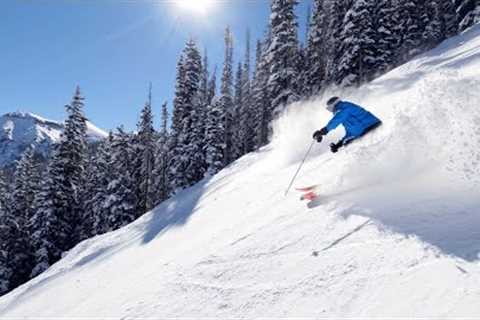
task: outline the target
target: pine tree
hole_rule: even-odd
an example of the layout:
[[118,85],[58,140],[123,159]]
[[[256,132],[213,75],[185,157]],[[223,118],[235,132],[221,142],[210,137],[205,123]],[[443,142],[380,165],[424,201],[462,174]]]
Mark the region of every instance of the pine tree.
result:
[[136,197],[136,182],[132,174],[134,170],[131,164],[135,150],[132,144],[132,137],[120,127],[114,135],[112,145],[112,163],[115,170],[114,174],[107,187],[107,194],[104,202],[102,206],[106,218],[106,222],[108,231],[115,230],[134,221],[137,216],[136,207],[138,200]]
[[[312,9],[311,5],[308,5],[306,10],[306,14],[305,23],[306,21],[305,28],[305,37],[304,42],[307,43],[308,43],[308,39],[311,31],[312,19]],[[315,2],[319,0],[313,0],[314,7],[316,4]]]
[[378,73],[384,73],[397,65],[397,51],[401,41],[399,26],[399,17],[396,13],[396,7],[395,0],[379,0],[378,4],[375,11],[374,28],[376,32],[377,61],[376,66]]
[[217,66],[215,66],[209,81],[208,90],[208,101],[207,106],[211,105],[215,96],[216,96],[217,80],[216,76],[217,72]]
[[440,5],[441,1],[437,0],[430,0],[425,2],[425,15],[424,13],[425,28],[422,35],[422,49],[426,51],[434,47],[438,44],[445,39],[444,20],[442,9]]
[[224,116],[224,111],[223,106],[220,100],[214,99],[208,107],[207,114],[205,150],[206,156],[206,161],[208,166],[207,173],[209,175],[213,175],[220,171],[224,167],[225,163],[224,157],[225,153],[225,131],[223,118]]
[[274,118],[283,111],[287,104],[295,101],[299,98],[295,82],[298,78],[297,61],[298,63],[298,39],[297,30],[298,26],[297,19],[294,10],[299,1],[295,0],[272,0],[270,21],[271,37],[269,52],[270,76],[268,82],[270,97],[272,101],[271,106]]
[[82,225],[83,210],[82,195],[84,195],[85,171],[85,166],[87,150],[86,143],[86,119],[83,114],[83,98],[80,93],[78,86],[71,104],[66,106],[68,117],[65,123],[65,129],[62,135],[61,141],[54,151],[46,173],[42,179],[40,190],[35,197],[33,206],[35,212],[28,223],[30,232],[32,245],[34,249],[34,265],[31,276],[35,276],[47,269],[50,265],[60,259],[62,252],[67,251],[77,243],[80,237]]
[[39,192],[40,177],[37,164],[34,157],[34,148],[28,148],[22,155],[17,164],[14,176],[12,195],[12,207],[11,211],[14,221],[11,231],[15,235],[15,239],[14,243],[10,249],[11,263],[15,270],[10,282],[15,287],[29,280],[31,271],[33,266],[33,257],[32,248],[30,244],[30,237],[27,226],[29,221],[33,215],[34,195]]
[[344,20],[345,26],[341,34],[341,41],[342,55],[340,58],[337,71],[335,74],[335,79],[336,83],[343,87],[347,86],[358,85],[366,81],[372,80],[372,74],[376,69],[376,65],[377,51],[375,38],[376,32],[373,19],[375,4],[375,0],[356,0],[351,8],[347,13]]
[[322,87],[326,77],[326,55],[328,51],[327,42],[327,22],[326,9],[324,5],[324,0],[314,0],[313,13],[309,26],[307,36],[307,44],[305,52],[305,74],[304,79],[302,82],[304,86],[303,91],[306,96],[311,96],[319,92]]
[[242,144],[241,155],[246,154],[253,151],[255,147],[255,134],[253,126],[254,120],[254,113],[252,109],[252,93],[250,76],[251,70],[250,45],[250,32],[247,28],[246,37],[246,47],[242,73],[242,95],[239,121],[241,125],[240,132],[241,140]]
[[178,69],[176,92],[173,111],[172,128],[171,151],[169,169],[173,192],[180,189],[190,186],[198,181],[203,177],[206,167],[205,160],[205,156],[203,152],[204,134],[204,127],[202,115],[204,114],[199,97],[199,89],[202,70],[201,58],[194,40],[189,40],[182,54],[183,57]]
[[342,56],[343,56],[342,39],[341,35],[345,27],[344,20],[347,13],[351,6],[351,2],[348,0],[325,0],[324,7],[327,13],[327,21],[323,24],[327,26],[326,39],[327,54],[326,55],[327,59],[326,64],[326,79],[325,81],[327,85],[331,84],[335,81],[339,63]]
[[186,80],[188,91],[186,96],[189,96],[188,103],[188,112],[184,120],[184,127],[185,139],[184,144],[185,158],[185,166],[184,177],[187,183],[181,187],[191,186],[203,178],[206,169],[204,149],[204,136],[205,126],[204,119],[206,106],[202,104],[200,97],[200,84],[202,69],[201,57],[195,42],[191,39],[187,44],[185,54]]
[[177,189],[177,183],[178,185],[177,177],[179,174],[176,160],[182,156],[181,142],[183,138],[183,120],[185,113],[185,76],[184,57],[182,53],[177,64],[177,71],[175,89],[175,95],[173,103],[171,130],[168,143],[169,155],[168,154],[169,162],[168,166],[169,168],[168,175],[169,189],[173,194]]
[[81,197],[85,180],[85,168],[87,152],[86,133],[87,128],[86,123],[86,119],[83,113],[84,103],[84,99],[81,94],[79,86],[77,87],[73,98],[71,104],[66,106],[68,116],[65,122],[65,129],[62,135],[62,139],[59,145],[57,158],[59,162],[59,167],[54,169],[61,171],[57,173],[61,176],[60,186],[58,186],[58,191],[63,193],[62,197],[66,200],[62,202],[63,216],[72,229],[64,249],[67,250],[77,243],[80,230],[74,229],[81,226],[81,219],[83,212]]
[[155,168],[153,173],[154,179],[154,187],[153,191],[151,195],[151,202],[155,205],[157,205],[168,198],[170,192],[169,188],[168,173],[168,165],[169,161],[168,156],[168,145],[169,135],[167,127],[168,117],[167,103],[165,102],[162,106],[162,114],[161,127],[156,145],[155,160]]
[[243,83],[242,85],[243,77],[243,67],[240,61],[237,66],[237,69],[235,77],[234,92],[234,105],[232,113],[232,126],[233,150],[233,156],[232,160],[236,160],[243,155],[243,148],[242,131],[243,125],[241,122],[241,116],[243,105],[242,106],[243,96]]
[[156,139],[156,133],[154,129],[153,122],[151,87],[150,88],[148,100],[141,112],[140,121],[137,126],[138,130],[137,139],[136,151],[138,167],[137,181],[136,182],[139,187],[137,198],[139,202],[136,209],[139,215],[144,213],[152,209],[154,204],[151,201],[151,194],[153,186],[153,178],[154,159]]
[[3,172],[0,169],[0,209],[2,213],[6,213],[7,211],[10,207],[11,200],[10,195],[10,190],[9,190],[6,178]]
[[70,217],[67,213],[69,206],[69,198],[66,194],[66,180],[64,172],[63,159],[60,155],[59,150],[60,146],[57,146],[54,151],[47,170],[43,176],[41,181],[40,190],[35,196],[33,208],[35,212],[28,224],[28,227],[34,252],[34,264],[30,277],[34,277],[47,269],[51,265],[60,259],[63,252],[71,248],[71,237],[74,227],[71,222]]
[[13,211],[15,216],[19,217],[23,220],[29,220],[33,213],[32,208],[34,199],[34,195],[39,191],[40,175],[38,165],[35,160],[34,149],[30,146],[22,155],[20,159],[17,163],[14,176],[12,198],[13,196]]
[[200,83],[200,87],[199,91],[201,104],[204,106],[206,106],[210,104],[209,81],[209,62],[208,57],[207,50],[205,49],[202,66],[201,78]]
[[183,127],[182,123],[184,116],[185,112],[184,108],[185,100],[185,76],[184,57],[183,52],[177,64],[177,70],[175,90],[175,95],[173,103],[173,109],[171,130],[172,144],[172,149],[175,147],[182,132]]
[[0,173],[0,295],[3,295],[12,289],[11,281],[14,271],[10,262],[10,248],[9,244],[12,236],[10,229],[12,224],[11,220],[13,215],[9,212],[10,204],[10,190],[8,189],[5,177],[1,171]]
[[399,52],[400,60],[402,63],[414,56],[422,52],[421,46],[422,42],[423,31],[425,27],[424,13],[425,14],[424,0],[407,0],[405,1],[399,1],[398,6],[397,13],[400,18],[399,21],[400,24],[399,31],[402,36],[402,39],[400,43]]
[[227,165],[233,161],[234,157],[233,125],[233,120],[232,116],[234,107],[233,94],[233,37],[229,28],[227,27],[225,34],[225,53],[221,83],[219,103],[222,111],[222,119],[225,132],[224,143],[224,156],[223,154],[224,165]]
[[88,192],[84,198],[85,208],[81,240],[109,231],[107,216],[104,210],[103,206],[107,196],[108,185],[113,178],[115,170],[112,163],[112,153],[113,135],[110,131],[108,138],[101,142],[96,153],[91,155],[87,171],[86,188]]
[[[78,237],[79,241],[82,241],[96,235],[96,231],[94,227],[95,212],[97,208],[98,202],[96,201],[97,189],[101,184],[99,180],[100,173],[99,170],[99,162],[100,164],[99,154],[92,152],[88,154],[85,170],[85,183],[84,192],[82,196],[83,206],[84,209],[81,221],[82,225],[80,229]],[[101,144],[98,149],[100,152]]]
[[444,0],[439,3],[441,9],[440,10],[442,14],[443,22],[443,27],[445,38],[449,38],[457,34],[459,29],[459,24],[458,17],[453,0]]
[[257,42],[256,55],[256,63],[252,87],[252,107],[254,115],[253,127],[255,134],[255,147],[258,148],[267,144],[269,139],[270,129],[269,125],[272,119],[271,104],[268,88],[268,82],[270,71],[268,59],[268,46],[269,37],[266,38],[266,43]]
[[[480,21],[480,0],[458,0],[456,5],[457,9],[459,25],[459,30],[463,31],[465,30],[474,24]],[[449,0],[444,0],[447,1]]]

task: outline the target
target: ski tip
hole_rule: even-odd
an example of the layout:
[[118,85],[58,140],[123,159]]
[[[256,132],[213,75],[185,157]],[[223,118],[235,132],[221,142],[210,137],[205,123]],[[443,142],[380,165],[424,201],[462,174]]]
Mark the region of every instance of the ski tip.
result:
[[313,190],[317,188],[319,186],[315,185],[314,186],[306,187],[301,187],[295,188],[295,190],[305,192]]

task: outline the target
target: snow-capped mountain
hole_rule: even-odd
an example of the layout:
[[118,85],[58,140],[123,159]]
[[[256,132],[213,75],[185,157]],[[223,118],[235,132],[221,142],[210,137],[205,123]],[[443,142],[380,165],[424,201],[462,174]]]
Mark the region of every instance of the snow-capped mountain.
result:
[[[31,113],[17,112],[12,113],[8,113],[0,117],[0,167],[11,164],[20,157],[21,153],[29,146],[34,145],[37,152],[46,155],[52,145],[59,142],[61,134],[63,130],[63,123],[45,119],[37,115]],[[88,121],[87,126],[87,132],[88,140],[92,142],[105,138],[108,135]]]
[[0,299],[0,318],[11,319],[38,318],[147,318],[284,319],[288,318],[323,319],[361,318],[366,319],[422,318],[429,319],[480,319],[480,25],[352,93],[333,92],[365,106],[384,121],[381,127],[333,156],[327,146],[342,134],[341,130],[316,147],[299,176],[296,186],[320,185],[320,196],[316,206],[309,210],[294,191],[285,197],[285,190],[311,142],[311,134],[331,117],[324,109],[325,98],[293,105],[276,124],[274,141],[262,150],[244,157],[218,174],[179,194],[124,228],[80,243],[49,270]]

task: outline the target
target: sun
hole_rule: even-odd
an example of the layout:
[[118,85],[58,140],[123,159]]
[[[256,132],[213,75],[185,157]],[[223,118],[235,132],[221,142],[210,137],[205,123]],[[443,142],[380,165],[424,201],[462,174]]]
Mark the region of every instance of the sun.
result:
[[213,6],[215,0],[175,0],[174,2],[177,7],[185,11],[188,11],[195,14],[206,15]]

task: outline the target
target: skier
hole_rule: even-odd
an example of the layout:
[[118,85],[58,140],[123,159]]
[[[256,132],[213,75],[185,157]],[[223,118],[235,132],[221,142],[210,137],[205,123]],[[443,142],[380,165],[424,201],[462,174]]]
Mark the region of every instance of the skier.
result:
[[382,124],[380,120],[371,113],[359,106],[350,102],[343,101],[338,97],[333,97],[327,101],[327,110],[333,113],[334,117],[329,122],[326,127],[313,133],[313,138],[319,142],[322,142],[324,136],[341,124],[343,125],[346,131],[346,135],[337,143],[331,143],[330,148],[333,153],[337,152],[339,148],[347,145],[358,138],[368,133]]

